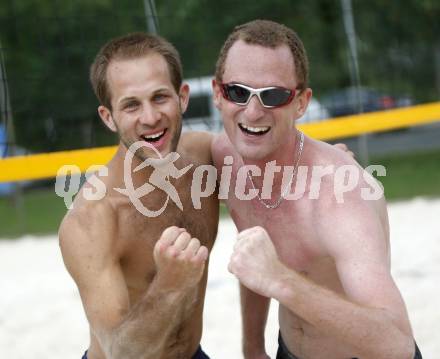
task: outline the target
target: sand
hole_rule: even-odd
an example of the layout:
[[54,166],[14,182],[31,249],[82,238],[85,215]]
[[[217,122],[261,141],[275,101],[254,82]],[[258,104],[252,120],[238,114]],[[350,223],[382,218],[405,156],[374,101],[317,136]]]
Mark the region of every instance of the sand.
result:
[[[55,236],[39,237],[26,236],[18,240],[0,240],[0,358],[17,359],[79,359],[88,345],[88,327],[76,287],[64,268]],[[393,274],[406,302],[416,338],[425,359],[435,359],[439,357],[440,347],[440,287],[438,283],[440,276],[440,200],[416,199],[409,201],[389,204],[392,247]],[[240,343],[240,319],[238,289],[238,283],[226,268],[235,238],[236,231],[231,220],[221,220],[219,236],[211,256],[210,270],[205,309],[202,345],[207,353],[214,359],[241,358]],[[272,301],[266,333],[268,353],[273,356],[276,350],[277,322],[277,303]]]

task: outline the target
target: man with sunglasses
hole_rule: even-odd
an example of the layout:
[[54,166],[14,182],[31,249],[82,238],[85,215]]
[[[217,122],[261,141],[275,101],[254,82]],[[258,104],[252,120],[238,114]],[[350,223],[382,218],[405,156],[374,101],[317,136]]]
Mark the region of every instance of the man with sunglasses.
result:
[[[421,357],[415,345],[405,305],[390,273],[390,252],[388,220],[384,198],[371,201],[361,199],[360,190],[367,180],[362,179],[352,192],[346,194],[343,203],[338,203],[334,198],[335,178],[321,174],[321,188],[317,199],[310,199],[313,183],[306,177],[304,195],[296,200],[284,199],[302,178],[295,178],[301,167],[337,168],[341,166],[349,166],[362,171],[352,157],[322,142],[311,139],[295,129],[295,121],[303,115],[313,93],[308,86],[308,62],[303,44],[294,31],[274,22],[258,20],[236,27],[228,37],[220,53],[213,82],[215,103],[223,117],[225,132],[214,140],[212,147],[214,162],[219,169],[228,155],[233,159],[231,187],[226,203],[239,232],[228,269],[240,280],[243,323],[243,350],[245,359],[260,359],[269,358],[265,351],[264,331],[270,300],[274,297],[279,303],[279,346],[277,358],[307,358],[318,359],[367,358],[408,359]],[[241,180],[248,194],[255,194],[252,200],[240,198],[232,190]],[[272,192],[267,196],[266,172],[268,168],[273,168],[269,175]],[[287,178],[274,165],[292,169]],[[239,169],[245,164],[250,170],[244,175]]]

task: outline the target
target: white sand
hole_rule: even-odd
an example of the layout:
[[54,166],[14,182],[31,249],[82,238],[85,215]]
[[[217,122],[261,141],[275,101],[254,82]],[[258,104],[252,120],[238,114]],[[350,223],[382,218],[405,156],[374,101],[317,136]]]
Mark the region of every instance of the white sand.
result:
[[[75,285],[65,270],[59,252],[56,237],[42,238],[26,237],[16,241],[0,240],[0,358],[17,359],[79,359],[88,344],[88,327]],[[416,199],[412,201],[392,204],[389,208],[392,236],[393,260],[393,274],[407,304],[415,335],[425,359],[439,359],[440,347],[440,287],[438,283],[440,276],[440,200]],[[240,358],[240,320],[237,282],[226,270],[236,232],[231,220],[221,221],[218,239],[211,257],[210,272],[205,310],[204,334],[202,344],[206,352],[214,359]],[[276,347],[277,326],[276,313],[277,304],[273,301],[266,335],[269,354],[275,355]]]

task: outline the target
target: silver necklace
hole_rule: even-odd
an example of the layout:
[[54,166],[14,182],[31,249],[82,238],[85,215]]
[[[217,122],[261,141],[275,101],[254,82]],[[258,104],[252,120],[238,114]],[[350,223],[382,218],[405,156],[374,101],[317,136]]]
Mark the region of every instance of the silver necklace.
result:
[[[257,197],[260,203],[268,209],[273,209],[277,208],[281,204],[291,187],[293,180],[296,175],[297,169],[302,153],[304,145],[304,135],[302,132],[298,132],[299,141],[300,140],[297,153],[297,159],[293,170],[292,175],[288,183],[278,199],[274,204],[270,204],[264,201],[260,195],[257,191]],[[247,176],[251,183],[253,189],[256,190],[253,180],[248,171]]]

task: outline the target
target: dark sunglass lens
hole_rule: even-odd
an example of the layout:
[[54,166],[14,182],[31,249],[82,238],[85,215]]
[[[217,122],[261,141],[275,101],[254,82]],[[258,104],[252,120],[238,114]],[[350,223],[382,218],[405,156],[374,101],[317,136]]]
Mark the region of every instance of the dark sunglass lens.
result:
[[285,104],[288,100],[291,94],[291,91],[286,89],[276,88],[275,89],[271,89],[263,91],[260,95],[261,98],[265,106],[280,106]]
[[246,89],[242,87],[235,85],[231,85],[227,86],[227,92],[229,97],[231,101],[239,103],[246,103],[250,94],[250,92]]

